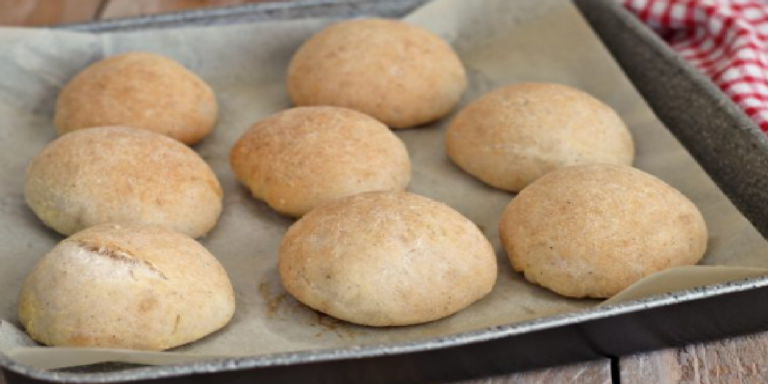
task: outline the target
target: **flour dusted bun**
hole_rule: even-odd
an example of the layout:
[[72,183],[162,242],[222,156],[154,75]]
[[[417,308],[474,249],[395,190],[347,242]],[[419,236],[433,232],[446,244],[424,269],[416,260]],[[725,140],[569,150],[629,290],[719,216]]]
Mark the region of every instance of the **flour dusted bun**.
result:
[[56,104],[55,123],[58,133],[63,134],[80,129],[107,126],[128,126],[150,130],[176,139],[190,145],[198,142],[212,130],[217,120],[217,105],[214,93],[200,78],[173,60],[151,53],[134,52],[109,57],[88,67],[78,74],[62,89]]
[[89,228],[62,241],[38,262],[25,280],[18,301],[19,320],[33,339],[50,346],[64,346],[164,350],[197,340],[225,326],[233,315],[235,308],[233,288],[223,267],[203,246],[183,234],[161,227],[103,225]]
[[251,190],[254,197],[264,201],[271,207],[282,214],[299,217],[321,204],[339,198],[367,191],[394,190],[405,190],[410,180],[410,161],[404,144],[383,124],[368,116],[350,109],[334,107],[300,107],[283,111],[256,123],[238,140],[231,152],[231,165],[238,179]]
[[462,169],[493,187],[511,191],[519,191],[532,182],[550,171],[567,166],[600,163],[623,165],[631,165],[634,157],[634,146],[631,134],[619,116],[608,106],[584,92],[564,85],[539,83],[524,83],[504,87],[489,93],[474,101],[460,111],[449,126],[446,139],[448,156]]
[[704,254],[707,244],[707,229],[701,214],[693,203],[675,189],[653,176],[631,167],[611,165],[586,165],[564,168],[550,173],[524,189],[507,207],[500,222],[500,237],[514,269],[523,272],[526,279],[565,296],[574,297],[607,298],[619,292],[643,277],[670,267],[697,264]]
[[61,137],[47,145],[32,161],[27,171],[24,191],[27,204],[44,223],[58,232],[68,235],[94,225],[109,223],[159,225],[171,228],[196,238],[204,235],[214,227],[221,212],[222,190],[212,170],[193,150],[176,140],[145,130],[121,127],[104,127],[76,131]]
[[448,206],[417,195],[404,192],[371,192],[340,199],[315,209],[294,224],[283,238],[279,253],[279,267],[282,284],[298,300],[317,310],[346,321],[373,326],[397,326],[422,323],[446,317],[465,308],[491,291],[497,276],[496,258],[493,249],[476,225]]
[[372,116],[393,128],[408,128],[435,120],[447,114],[457,103],[466,87],[466,75],[462,64],[453,49],[438,36],[422,28],[399,21],[380,19],[356,19],[337,23],[320,31],[303,44],[295,54],[289,65],[287,77],[288,94],[297,106],[328,105],[351,108]]

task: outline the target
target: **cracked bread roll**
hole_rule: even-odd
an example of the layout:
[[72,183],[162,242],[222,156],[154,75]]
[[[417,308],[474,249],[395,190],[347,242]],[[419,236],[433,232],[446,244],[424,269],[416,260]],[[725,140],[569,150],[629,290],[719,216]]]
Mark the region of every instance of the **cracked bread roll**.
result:
[[223,191],[213,171],[197,153],[178,141],[146,130],[122,127],[103,127],[77,131],[63,136],[48,144],[32,161],[27,170],[24,193],[27,204],[46,225],[65,235],[69,235],[91,226],[108,223],[158,225],[168,227],[196,238],[205,235],[214,227],[221,212]]
[[319,205],[332,200],[363,192],[385,190],[405,190],[410,180],[410,161],[404,144],[384,125],[368,116],[350,109],[335,107],[299,107],[280,112],[254,124],[236,143],[231,152],[230,161],[237,179],[249,188],[255,198],[262,200],[279,213],[295,217],[300,217]]
[[54,122],[59,135],[80,129],[107,126],[128,126],[150,130],[173,138],[189,145],[195,144],[211,132],[216,123],[218,110],[215,94],[204,81],[175,61],[156,54],[140,52],[132,52],[109,57],[93,64],[76,75],[61,91],[57,100]]
[[281,242],[279,253],[279,269],[282,284],[288,292],[307,306],[342,320],[370,326],[402,326],[433,321],[456,313],[488,294],[494,286],[497,274],[496,256],[490,244],[475,224],[446,205],[408,192],[369,192],[334,201],[315,209],[291,226]]
[[161,227],[103,225],[86,229],[62,241],[38,262],[24,281],[18,300],[18,314],[20,322],[34,340],[52,346],[115,348],[161,351],[197,340],[225,326],[233,316],[235,308],[234,292],[226,272],[217,260],[200,244],[183,234]]
[[634,146],[631,134],[617,113],[608,106],[585,92],[564,85],[540,83],[522,83],[504,87],[491,92],[472,102],[459,111],[449,126],[446,137],[447,153],[454,163],[468,173],[496,188],[517,192],[548,172],[567,166],[601,163],[623,165],[632,165],[634,157]]
[[705,221],[695,205],[677,190],[653,176],[631,167],[612,165],[585,165],[560,169],[541,178],[523,190],[506,208],[500,222],[500,238],[514,269],[523,273],[526,279],[565,296],[579,298],[608,298],[623,290],[641,278],[670,267],[697,264],[704,255],[708,237]]
[[463,65],[451,47],[437,35],[425,29],[397,20],[375,19],[358,19],[335,23],[315,34],[300,47],[289,64],[287,75],[287,87],[290,98],[298,106],[328,105],[351,108],[367,114],[394,128],[408,128],[434,121],[447,114],[457,104],[467,85],[466,75]]

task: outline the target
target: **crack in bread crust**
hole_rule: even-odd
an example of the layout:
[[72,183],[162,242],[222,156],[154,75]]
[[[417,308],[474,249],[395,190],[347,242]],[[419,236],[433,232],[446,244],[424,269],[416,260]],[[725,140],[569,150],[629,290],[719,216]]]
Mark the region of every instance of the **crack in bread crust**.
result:
[[113,245],[109,246],[91,241],[78,239],[73,241],[77,244],[76,245],[83,249],[96,255],[108,258],[117,262],[138,266],[142,266],[163,280],[168,280],[167,276],[150,262],[138,258],[130,252],[126,250],[118,248]]

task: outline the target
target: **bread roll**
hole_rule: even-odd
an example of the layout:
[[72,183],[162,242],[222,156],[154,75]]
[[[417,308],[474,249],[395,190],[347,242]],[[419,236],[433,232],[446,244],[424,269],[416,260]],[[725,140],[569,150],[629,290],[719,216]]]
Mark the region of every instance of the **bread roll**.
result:
[[514,269],[523,272],[526,279],[565,296],[579,298],[607,298],[621,291],[643,277],[670,267],[697,264],[704,254],[707,244],[707,230],[703,217],[694,204],[675,189],[655,177],[630,167],[611,165],[585,165],[560,169],[541,178],[522,191],[507,207],[500,222],[500,237]]
[[351,108],[367,114],[394,128],[407,128],[433,121],[447,114],[457,103],[466,87],[466,75],[462,64],[453,49],[438,36],[422,28],[399,21],[380,19],[357,19],[337,23],[320,31],[304,43],[295,54],[290,63],[287,76],[288,94],[297,106],[327,105]]
[[339,198],[363,192],[382,190],[404,190],[410,181],[410,163],[405,146],[387,127],[374,119],[356,111],[335,107],[300,107],[281,112],[256,123],[238,140],[231,152],[231,165],[238,179],[251,190],[253,196],[266,202],[270,207],[283,214],[296,217],[302,216],[318,205]]
[[488,294],[494,285],[497,273],[496,258],[493,249],[476,225],[446,205],[407,192],[371,192],[340,199],[317,208],[292,225],[281,242],[279,254],[279,266],[281,281],[286,290],[309,307],[346,321],[371,326],[398,326],[422,323],[442,318],[458,312]]
[[233,316],[235,305],[233,289],[225,271],[216,259],[201,245],[183,234],[161,227],[103,225],[89,228],[62,241],[38,262],[24,282],[18,301],[19,320],[33,339],[50,346],[120,348],[161,351],[197,340],[225,326]]
[[221,212],[222,190],[216,177],[208,165],[190,148],[173,139],[145,130],[121,127],[104,127],[72,132],[48,144],[33,160],[27,170],[24,193],[27,204],[44,223],[58,232],[67,235],[95,225],[109,223],[159,225],[171,228],[194,237],[203,236],[214,227]]
[[217,105],[214,93],[201,79],[178,63],[165,57],[150,53],[134,52],[110,57],[91,65],[73,78],[62,90],[57,100],[55,118],[55,126],[60,135],[79,129],[108,126],[128,126],[150,130],[176,139],[188,145],[197,143],[214,128],[217,118]]
[[462,169],[486,183],[497,188],[517,192],[546,173],[565,166],[600,163],[623,165],[631,165],[634,157],[634,146],[631,134],[619,116],[609,107],[586,93],[564,85],[536,83],[526,83],[508,86],[489,93],[471,103],[459,112],[449,126],[446,139],[448,156]]

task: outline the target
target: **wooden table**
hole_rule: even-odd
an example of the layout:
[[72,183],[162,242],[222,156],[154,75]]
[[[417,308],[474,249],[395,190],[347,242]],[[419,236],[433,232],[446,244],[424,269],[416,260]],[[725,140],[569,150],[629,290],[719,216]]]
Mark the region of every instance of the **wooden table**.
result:
[[[648,353],[614,360],[607,358],[584,363],[489,378],[468,382],[462,384],[541,383],[612,383],[619,384],[672,383],[768,383],[768,332],[751,336]],[[0,25],[25,26],[39,26],[133,16],[211,6],[231,5],[252,2],[262,2],[266,0],[0,0]],[[4,379],[0,375],[0,384],[5,384]]]

